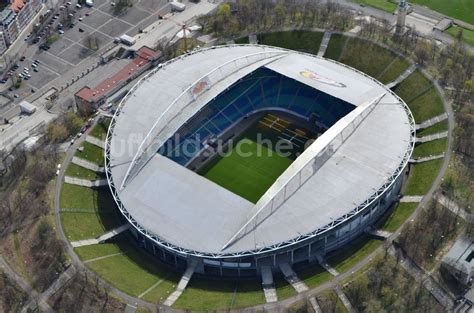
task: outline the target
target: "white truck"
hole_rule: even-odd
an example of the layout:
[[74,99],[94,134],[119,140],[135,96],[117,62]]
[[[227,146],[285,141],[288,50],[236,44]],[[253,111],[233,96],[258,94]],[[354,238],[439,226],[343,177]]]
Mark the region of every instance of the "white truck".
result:
[[174,0],[171,2],[170,3],[172,11],[174,11],[181,12],[185,10],[186,6],[186,5],[182,3],[175,0]]
[[137,40],[133,37],[129,36],[125,34],[123,34],[123,35],[119,37],[120,41],[124,44],[130,46],[134,45],[136,41]]

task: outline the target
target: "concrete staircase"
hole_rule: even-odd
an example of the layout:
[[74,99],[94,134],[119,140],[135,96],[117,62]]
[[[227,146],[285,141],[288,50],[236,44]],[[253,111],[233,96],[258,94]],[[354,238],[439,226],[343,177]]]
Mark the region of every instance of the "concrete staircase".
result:
[[104,167],[101,167],[94,163],[84,159],[77,157],[73,157],[72,162],[73,163],[84,168],[88,169],[97,173],[105,173],[105,171]]
[[279,300],[278,299],[276,291],[274,284],[271,268],[268,266],[262,266],[261,268],[262,284],[265,297],[267,303],[277,302]]
[[288,263],[280,263],[279,267],[285,278],[293,287],[297,292],[297,293],[301,293],[305,291],[310,290],[309,289],[306,284],[302,281],[301,281]]
[[415,164],[417,164],[434,160],[439,159],[441,159],[445,157],[445,155],[443,152],[442,154],[425,157],[414,159],[410,159],[409,162]]
[[390,232],[378,229],[374,229],[370,228],[372,229],[367,230],[367,233],[371,235],[381,239],[386,239],[388,238],[393,234]]
[[89,239],[71,242],[71,244],[74,248],[102,243],[122,233],[130,228],[130,224],[127,223],[120,226],[96,238]]
[[323,313],[323,312],[317,301],[315,297],[314,296],[309,299],[309,301],[311,306],[315,312],[316,313]]
[[332,275],[335,276],[339,275],[339,274],[336,269],[333,268],[324,258],[324,257],[318,254],[317,253],[316,257],[318,261],[319,264],[327,271]]
[[416,70],[417,66],[414,64],[412,64],[409,68],[396,79],[393,81],[385,85],[390,89],[395,87],[398,85],[402,82],[410,75]]
[[424,196],[420,195],[421,196],[414,195],[416,196],[403,196],[400,200],[401,203],[417,203],[421,202],[421,201]]
[[318,52],[318,56],[323,57],[326,51],[330,40],[331,34],[331,32],[325,32],[321,43],[320,48]]
[[95,145],[103,149],[104,149],[105,145],[105,141],[99,139],[93,136],[87,135],[85,139],[85,141]]
[[417,124],[416,126],[416,130],[419,130],[427,128],[436,124],[442,121],[447,119],[448,117],[447,113],[443,113],[443,114],[437,116],[425,121],[420,124]]
[[68,176],[65,176],[64,181],[66,183],[85,187],[94,188],[105,186],[108,184],[107,179],[91,180],[82,179]]
[[337,295],[344,305],[348,312],[353,312],[355,313],[356,311],[347,297],[340,286],[336,286],[335,289],[334,289]]
[[174,304],[184,291],[192,277],[194,273],[195,269],[197,265],[197,261],[195,260],[191,260],[188,262],[188,266],[179,282],[175,291],[169,295],[167,299],[165,300],[164,305],[168,306],[172,306]]
[[416,143],[423,143],[439,139],[446,138],[448,137],[448,132],[446,131],[444,132],[442,132],[426,136],[422,137],[417,137],[416,139]]

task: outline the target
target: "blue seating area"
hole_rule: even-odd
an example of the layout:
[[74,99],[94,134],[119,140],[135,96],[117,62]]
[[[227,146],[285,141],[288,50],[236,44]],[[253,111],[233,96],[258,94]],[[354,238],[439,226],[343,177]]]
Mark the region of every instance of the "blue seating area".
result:
[[244,77],[208,103],[207,107],[191,119],[178,130],[177,134],[161,147],[158,152],[182,165],[190,161],[204,146],[204,142],[211,137],[217,137],[242,118],[258,110],[273,109],[283,109],[288,112],[292,112],[300,117],[308,120],[315,115],[320,125],[324,125],[329,128],[341,118],[354,109],[353,105],[266,68],[262,67]]

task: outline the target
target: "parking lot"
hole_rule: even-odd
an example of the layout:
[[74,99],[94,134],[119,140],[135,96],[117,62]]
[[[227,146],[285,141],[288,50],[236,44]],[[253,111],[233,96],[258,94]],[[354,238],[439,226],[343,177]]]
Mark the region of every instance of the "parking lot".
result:
[[[21,88],[13,91],[18,96],[22,98],[52,81],[59,78],[71,68],[78,68],[78,73],[83,70],[80,64],[90,56],[97,57],[113,45],[114,38],[124,34],[135,36],[139,31],[157,20],[158,16],[168,13],[170,9],[167,0],[139,0],[133,1],[133,6],[128,8],[123,13],[118,13],[110,0],[94,0],[94,7],[75,8],[72,28],[67,27],[63,28],[64,33],[54,42],[49,45],[50,48],[46,51],[39,49],[39,44],[32,44],[23,52],[27,59],[17,62],[21,70],[25,67],[31,69],[32,60],[39,60],[40,64],[37,72],[30,71],[31,78],[23,81]],[[55,31],[59,34],[56,22],[53,26]],[[75,0],[70,6],[75,6]]]

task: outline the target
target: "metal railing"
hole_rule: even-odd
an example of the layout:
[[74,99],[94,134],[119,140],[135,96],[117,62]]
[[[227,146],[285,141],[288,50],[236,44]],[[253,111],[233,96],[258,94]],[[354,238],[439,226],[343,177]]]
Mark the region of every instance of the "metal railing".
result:
[[351,67],[336,61],[301,52],[294,51],[282,48],[270,47],[271,48],[325,60],[356,72],[371,80],[378,85],[382,87],[390,94],[396,98],[408,116],[410,131],[410,136],[404,156],[398,166],[385,182],[363,202],[356,206],[352,210],[329,223],[309,233],[299,235],[285,241],[258,248],[229,253],[220,252],[218,253],[213,253],[198,251],[191,249],[183,248],[163,240],[155,234],[142,227],[127,210],[121,201],[115,184],[112,176],[110,160],[110,148],[113,131],[115,127],[117,119],[120,115],[121,109],[128,99],[133,93],[145,80],[153,75],[162,68],[172,63],[197,53],[201,53],[209,50],[242,46],[268,47],[260,45],[225,45],[227,46],[211,47],[198,50],[168,61],[164,63],[160,67],[153,70],[135,85],[121,101],[112,119],[107,135],[105,150],[105,164],[106,174],[110,189],[119,209],[123,215],[134,227],[140,233],[158,245],[172,252],[184,255],[217,259],[224,258],[231,258],[257,255],[267,253],[281,249],[288,248],[322,235],[340,226],[363,212],[390,190],[405,169],[412,154],[415,143],[415,122],[412,113],[404,101],[384,85],[375,79],[360,71]]
[[[155,155],[159,148],[181,125],[175,125],[174,128],[170,126],[175,118],[181,114],[186,107],[214,85],[239,70],[263,60],[267,60],[271,57],[287,55],[289,52],[273,51],[265,51],[251,54],[239,57],[226,62],[215,68],[198,79],[183,91],[159,116],[141,143],[129,166],[121,184],[120,189],[122,189],[129,180],[133,178],[150,159]],[[161,140],[156,140],[157,137],[166,131],[165,137]],[[192,92],[197,88],[204,88],[198,93]],[[159,125],[163,121],[167,122]],[[178,108],[178,110],[171,110]]]
[[[267,212],[271,214],[284,204],[304,183],[310,179],[353,133],[364,119],[370,114],[375,107],[386,94],[386,91],[383,94],[359,106],[347,115],[341,119],[322,135],[306,149],[274,183],[259,200],[254,207],[252,214],[243,225],[226,243],[221,249],[224,250],[235,241],[240,234],[242,234],[247,227],[255,228],[256,226],[249,225],[253,222],[257,225],[259,216]],[[264,216],[260,218],[262,221],[268,216]]]

